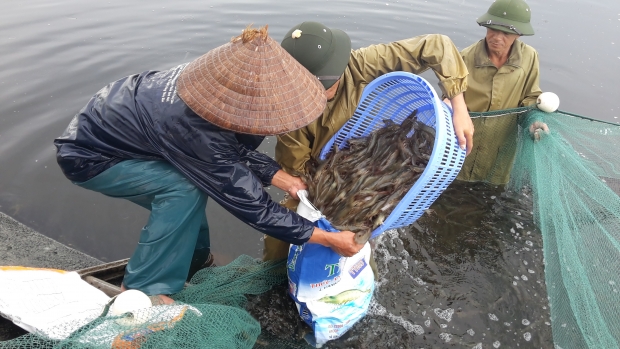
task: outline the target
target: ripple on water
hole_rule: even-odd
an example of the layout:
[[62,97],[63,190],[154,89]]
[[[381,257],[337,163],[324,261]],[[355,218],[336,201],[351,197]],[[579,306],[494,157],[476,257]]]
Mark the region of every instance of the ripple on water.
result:
[[368,314],[387,317],[390,321],[403,327],[407,332],[411,333],[415,333],[416,335],[420,335],[424,333],[424,329],[419,325],[414,324],[408,321],[401,316],[398,316],[391,313],[383,306],[372,299],[369,309]]
[[447,333],[440,333],[439,337],[445,342],[447,343],[448,342],[452,339],[452,335]]
[[424,329],[420,326],[418,325],[414,325],[412,329],[413,333],[415,333],[417,335],[422,335],[424,333]]
[[439,318],[444,320],[448,322],[450,322],[454,313],[454,309],[450,308],[443,310],[439,308],[435,308],[434,311],[434,312]]

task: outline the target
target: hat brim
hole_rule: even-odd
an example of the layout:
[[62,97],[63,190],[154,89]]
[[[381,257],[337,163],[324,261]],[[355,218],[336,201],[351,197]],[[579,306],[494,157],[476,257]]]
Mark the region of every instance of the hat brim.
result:
[[[534,35],[534,30],[531,24],[512,20],[511,20],[486,13],[477,19],[477,23],[481,26],[487,27],[493,29],[512,34],[519,34],[525,36],[529,36]],[[508,26],[512,26],[520,32],[518,33],[504,26],[498,25],[487,24],[490,20],[492,24],[493,23],[500,23]]]
[[[351,41],[349,36],[344,31],[337,29],[331,29],[333,38],[334,52],[332,57],[329,62],[325,66],[314,74],[318,76],[341,76],[344,72],[350,59],[351,53]],[[330,88],[337,80],[323,80],[321,82],[326,89]]]
[[277,135],[295,130],[307,125],[322,115],[326,103],[325,90],[316,78],[274,41],[270,37],[258,38],[246,42],[235,38],[230,42],[211,50],[187,65],[180,74],[177,83],[177,94],[189,108],[202,118],[222,128],[239,133],[258,135]]

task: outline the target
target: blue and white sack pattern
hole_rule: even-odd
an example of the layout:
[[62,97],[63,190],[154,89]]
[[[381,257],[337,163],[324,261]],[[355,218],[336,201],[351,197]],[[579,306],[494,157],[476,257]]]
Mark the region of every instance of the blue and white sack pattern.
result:
[[[296,304],[300,315],[305,322],[314,329],[314,338],[305,338],[316,347],[320,347],[328,341],[339,338],[358,321],[366,315],[374,290],[374,275],[369,265],[369,261],[371,252],[369,243],[366,243],[362,250],[352,257],[342,257],[331,249],[318,244],[308,243],[300,246],[291,245],[287,262],[287,267],[289,282],[289,292]],[[321,217],[320,212],[315,209],[303,194],[298,193],[302,202],[306,201],[306,207],[298,208],[298,213],[314,222],[316,226],[327,231],[337,232],[326,219]],[[310,206],[314,210],[307,210]]]

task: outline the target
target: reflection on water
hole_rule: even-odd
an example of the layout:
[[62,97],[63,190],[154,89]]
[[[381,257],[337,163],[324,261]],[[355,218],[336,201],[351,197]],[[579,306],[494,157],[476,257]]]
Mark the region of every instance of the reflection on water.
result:
[[[375,249],[379,272],[375,294],[368,315],[341,338],[327,344],[327,348],[442,348],[447,347],[482,348],[553,348],[549,308],[544,280],[542,238],[533,223],[530,200],[528,194],[506,195],[502,188],[478,183],[474,184],[454,182],[440,197],[429,212],[408,228],[389,231],[377,238]],[[285,286],[253,299],[250,309],[259,320],[264,330],[282,339],[297,341],[308,329],[299,321],[292,301],[287,299]]]

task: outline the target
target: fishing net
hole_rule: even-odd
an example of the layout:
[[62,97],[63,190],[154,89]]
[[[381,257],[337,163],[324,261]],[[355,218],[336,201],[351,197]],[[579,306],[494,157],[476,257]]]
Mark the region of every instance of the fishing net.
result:
[[[247,296],[265,294],[276,285],[282,285],[286,278],[284,262],[260,262],[248,256],[241,256],[233,262],[223,267],[206,268],[198,272],[184,290],[173,296],[176,304],[154,306],[143,311],[137,311],[131,319],[121,316],[102,316],[74,331],[74,324],[66,323],[43,334],[27,334],[11,340],[0,342],[0,349],[69,348],[141,349],[157,348],[302,348],[288,338],[277,338],[268,332],[261,334],[261,323],[246,308]],[[256,299],[253,303],[265,303]],[[279,288],[280,293],[284,293],[285,289]],[[65,338],[49,338],[59,336]]]
[[[542,234],[545,266],[545,278],[551,311],[553,337],[556,348],[618,348],[620,343],[620,292],[620,161],[617,155],[620,143],[620,126],[560,111],[550,113],[522,108],[505,111],[478,113],[478,117],[491,117],[501,114],[518,115],[521,127],[516,139],[516,156],[507,190],[522,193],[525,187],[532,194],[534,219]],[[527,127],[535,121],[542,121],[548,125],[549,131],[538,142],[533,141]],[[510,158],[515,152],[500,155]]]

